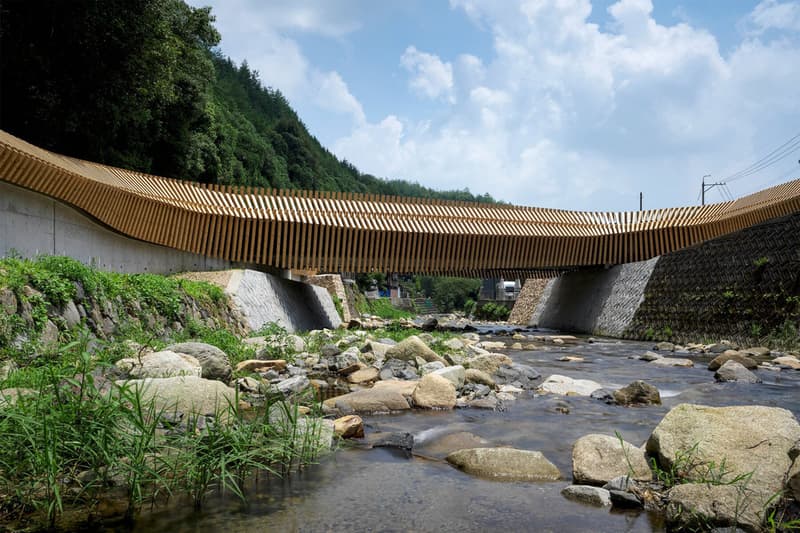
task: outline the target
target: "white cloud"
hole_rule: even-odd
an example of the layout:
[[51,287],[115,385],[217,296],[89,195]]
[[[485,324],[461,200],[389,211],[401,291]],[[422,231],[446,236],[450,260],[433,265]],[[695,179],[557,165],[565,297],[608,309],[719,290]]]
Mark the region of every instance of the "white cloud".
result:
[[[646,208],[694,203],[701,175],[734,171],[763,155],[763,132],[789,138],[800,118],[796,88],[800,83],[800,49],[787,40],[764,42],[747,37],[724,58],[712,33],[684,22],[665,26],[654,20],[651,0],[621,0],[607,8],[612,22],[604,29],[589,21],[592,7],[588,0],[523,0],[500,2],[493,0],[450,0],[481,27],[490,29],[495,53],[490,60],[462,54],[452,65],[410,46],[402,58],[402,65],[412,73],[412,87],[427,98],[440,98],[447,103],[433,119],[423,124],[390,116],[375,124],[364,124],[334,144],[335,152],[375,175],[418,180],[435,188],[469,188],[474,192],[486,192],[515,203],[595,210],[637,208],[639,191],[644,191]],[[782,8],[784,22],[791,19],[785,3],[765,0],[748,17],[764,27],[776,27],[772,9]]]
[[319,108],[333,113],[350,115],[355,124],[362,124],[365,118],[362,106],[337,71],[323,71],[313,66],[304,54],[297,41],[286,35],[293,32],[311,33],[333,38],[339,38],[359,28],[357,5],[345,0],[273,0],[266,2],[255,0],[188,0],[192,5],[210,5],[217,20],[215,24],[222,36],[221,48],[225,51],[236,50],[234,60],[241,62],[246,59],[250,68],[258,71],[264,84],[280,90],[292,102],[310,102]]
[[432,99],[441,98],[451,102],[455,101],[452,93],[453,85],[453,69],[451,63],[442,61],[438,56],[419,51],[413,46],[409,46],[401,57],[401,65],[413,75],[409,83],[411,88],[421,95]]
[[787,2],[780,2],[777,0],[762,0],[748,17],[748,21],[756,33],[762,33],[770,29],[796,31],[800,31],[800,3],[795,1]]

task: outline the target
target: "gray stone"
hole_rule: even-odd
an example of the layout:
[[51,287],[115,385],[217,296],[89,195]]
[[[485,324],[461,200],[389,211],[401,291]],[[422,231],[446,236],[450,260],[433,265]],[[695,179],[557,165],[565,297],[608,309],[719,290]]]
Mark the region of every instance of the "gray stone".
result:
[[60,314],[67,328],[71,329],[79,325],[81,320],[81,316],[75,304],[72,300],[68,300],[63,306]]
[[726,382],[760,383],[761,379],[751,372],[737,361],[732,359],[725,362],[717,371],[714,376],[717,381]]
[[364,346],[361,351],[364,352],[371,352],[378,358],[382,359],[386,357],[386,352],[390,349],[392,345],[374,341],[368,341]]
[[174,412],[191,413],[199,415],[215,415],[218,420],[228,420],[232,408],[236,408],[236,391],[221,382],[214,380],[209,380],[194,376],[180,376],[167,378],[148,378],[139,380],[117,381],[117,385],[121,386],[136,387],[140,392],[143,402],[153,401],[157,409],[166,412]]
[[595,391],[602,388],[600,384],[590,380],[574,379],[566,376],[558,375],[551,375],[542,383],[538,390],[541,392],[564,395],[590,396]]
[[422,377],[412,396],[415,405],[422,408],[435,409],[451,409],[455,406],[456,398],[456,389],[452,382],[441,376],[434,374],[428,374]]
[[465,343],[461,340],[457,338],[452,338],[444,341],[443,345],[448,348],[452,350],[463,350],[465,347]]
[[432,350],[417,336],[412,335],[386,351],[386,357],[398,359],[405,361],[415,361],[418,356],[427,362],[438,361],[446,365],[446,361],[438,355]]
[[178,353],[168,350],[148,353],[140,357],[121,359],[114,365],[121,371],[133,378],[139,379],[146,378],[166,378],[178,376],[192,376],[201,377],[202,369],[198,360],[192,356],[182,353]]
[[611,501],[613,507],[618,508],[634,509],[643,507],[642,501],[637,496],[632,493],[624,491],[610,490],[609,494]]
[[530,366],[518,363],[513,363],[510,365],[502,365],[496,370],[495,375],[498,382],[503,383],[518,383],[524,389],[534,389],[541,377],[540,373]]
[[758,368],[758,363],[754,360],[738,352],[730,350],[716,357],[709,363],[708,368],[711,371],[715,371],[722,367],[727,361],[735,361],[747,369],[752,370]]
[[426,332],[435,331],[439,324],[437,318],[431,317],[423,321],[420,327],[421,330]]
[[227,383],[231,378],[233,370],[231,366],[230,361],[226,353],[215,346],[209,344],[198,342],[187,342],[170,345],[166,349],[174,352],[186,354],[192,356],[198,360],[202,368],[202,378],[222,381]]
[[661,400],[659,390],[654,386],[640,380],[637,380],[613,393],[613,398],[617,404],[626,406],[635,405],[661,405]]
[[660,467],[665,470],[672,467],[678,457],[693,449],[693,463],[699,467],[684,473],[687,480],[703,479],[710,463],[720,466],[724,460],[727,473],[721,481],[730,480],[737,476],[749,476],[748,480],[727,486],[732,490],[747,490],[749,499],[757,510],[764,508],[775,493],[783,489],[783,480],[792,463],[788,453],[800,436],[800,425],[790,411],[774,407],[752,406],[712,407],[688,404],[680,404],[669,411],[654,430],[647,443],[647,452],[656,458]]
[[641,360],[648,362],[658,359],[663,358],[663,355],[661,355],[651,351],[647,351],[642,355],[638,358]]
[[590,398],[603,401],[607,403],[611,403],[615,402],[613,395],[613,391],[607,389],[603,388],[601,389],[597,389],[590,394]]
[[570,485],[561,490],[561,494],[568,499],[576,501],[590,505],[604,507],[611,506],[611,501],[609,491],[605,489],[597,487],[582,485]]
[[341,353],[340,349],[337,345],[331,344],[325,344],[320,350],[321,355],[326,358],[331,358]]
[[675,347],[676,346],[672,343],[663,341],[665,342],[660,342],[656,344],[653,348],[653,350],[662,351],[674,351]]
[[360,369],[359,351],[356,347],[351,347],[332,358],[333,368],[339,372],[346,375]]
[[701,483],[676,485],[667,493],[668,503],[666,510],[666,518],[669,525],[678,530],[705,529],[709,526],[733,527],[738,526],[748,531],[762,531],[764,508],[760,506],[761,498],[750,494],[748,489],[733,485],[712,485]]
[[480,370],[491,375],[496,373],[500,367],[504,365],[510,366],[514,363],[511,358],[503,354],[495,353],[486,353],[484,354],[480,354],[467,358],[465,365],[467,368]]
[[457,390],[463,387],[466,377],[466,372],[463,366],[459,365],[454,365],[436,370],[432,373],[440,376],[450,381]]
[[46,350],[50,350],[55,349],[58,345],[59,331],[55,324],[51,321],[47,320],[39,338],[40,345]]
[[419,368],[421,375],[424,375],[435,371],[440,370],[447,367],[444,363],[438,361],[434,361],[429,363],[426,363]]
[[693,367],[694,363],[690,359],[680,358],[675,358],[663,357],[649,362],[650,365],[658,366],[671,367]]
[[554,481],[560,479],[561,475],[557,467],[543,456],[542,452],[515,449],[511,448],[470,448],[472,449],[459,450],[447,455],[446,460],[471,475],[505,481]]
[[279,382],[276,386],[278,391],[285,395],[295,394],[300,393],[305,390],[310,386],[310,380],[304,375],[297,375],[299,376],[294,376]]
[[373,388],[360,390],[336,397],[328,399],[323,402],[323,407],[333,412],[347,413],[356,412],[370,413],[406,410],[410,409],[409,403],[405,396],[400,392],[396,390],[375,387]]
[[391,380],[395,379],[408,380],[416,380],[418,376],[416,369],[412,363],[396,359],[388,359],[381,368],[379,375],[381,380]]
[[621,443],[619,438],[606,435],[592,434],[580,438],[574,444],[572,454],[574,483],[601,485],[618,476],[627,475],[636,480],[647,481],[652,480],[652,474],[647,461],[642,450],[627,442]]
[[638,485],[630,476],[626,475],[621,475],[613,478],[603,485],[603,488],[609,490],[625,491],[629,491]]
[[370,445],[374,448],[377,447],[383,447],[394,448],[410,452],[414,445],[414,437],[411,433],[403,432],[396,432],[394,433],[374,433],[369,436]]

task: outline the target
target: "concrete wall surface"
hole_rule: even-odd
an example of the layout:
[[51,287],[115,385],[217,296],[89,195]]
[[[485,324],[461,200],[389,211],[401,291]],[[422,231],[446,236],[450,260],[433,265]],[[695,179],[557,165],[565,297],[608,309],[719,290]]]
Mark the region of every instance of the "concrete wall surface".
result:
[[325,288],[300,282],[289,280],[254,270],[238,270],[233,273],[226,289],[246,319],[250,328],[254,331],[273,321],[291,332],[327,328],[336,328],[342,323],[330,294]]
[[601,335],[622,336],[643,299],[644,291],[658,258],[645,261],[614,266],[607,269],[593,269],[569,273],[550,281],[535,310],[530,323],[544,328],[591,333]]
[[187,271],[205,271],[231,268],[231,263],[223,260],[180,251],[128,238],[111,231],[94,222],[79,212],[47,197],[0,181],[0,256],[6,256],[13,252],[29,258],[44,254],[51,255],[65,255],[102,270],[129,273],[147,272],[165,274]]

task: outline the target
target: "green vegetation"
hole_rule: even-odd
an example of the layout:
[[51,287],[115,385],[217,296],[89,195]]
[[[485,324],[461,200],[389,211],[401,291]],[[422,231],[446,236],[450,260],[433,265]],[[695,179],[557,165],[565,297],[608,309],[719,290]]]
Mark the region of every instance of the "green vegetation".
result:
[[667,488],[683,483],[699,483],[711,485],[731,485],[746,484],[752,476],[752,472],[731,476],[732,471],[727,468],[725,457],[718,463],[714,461],[703,461],[698,456],[698,442],[689,448],[676,452],[675,458],[666,470],[662,469],[655,458],[651,458],[651,467],[657,480]]
[[[298,416],[285,418],[281,423],[271,423],[268,417],[269,407],[254,419],[239,411],[237,402],[219,406],[212,420],[192,415],[178,424],[169,410],[144,400],[138,388],[127,385],[119,386],[96,380],[93,370],[96,362],[81,343],[72,343],[62,350],[65,360],[74,361],[70,365],[48,367],[35,389],[12,400],[5,398],[0,418],[0,433],[4,438],[0,454],[0,522],[31,521],[55,526],[64,511],[77,506],[89,512],[103,500],[120,499],[126,502],[128,516],[132,516],[146,503],[159,504],[174,495],[187,494],[198,508],[211,491],[229,492],[245,500],[245,482],[254,475],[279,474],[312,461],[320,451],[319,422],[307,418],[301,426]],[[292,408],[280,403],[280,408],[291,414]]]
[[504,305],[491,302],[482,306],[475,311],[475,315],[477,318],[496,321],[506,320],[510,314],[510,310]]
[[337,159],[314,138],[280,92],[262,85],[257,74],[245,62],[238,66],[212,49],[220,40],[210,8],[192,8],[180,0],[123,0],[59,2],[48,0],[16,0],[3,4],[0,31],[2,49],[16,51],[0,55],[0,68],[3,73],[3,90],[0,96],[0,128],[50,150],[93,161],[174,178],[213,183],[276,188],[327,190],[489,202],[495,201],[487,194],[475,196],[468,189],[442,192],[402,180],[384,180],[358,171],[352,164]]
[[359,312],[377,316],[386,319],[391,319],[412,318],[414,313],[393,306],[389,298],[365,299],[360,306],[356,306]]

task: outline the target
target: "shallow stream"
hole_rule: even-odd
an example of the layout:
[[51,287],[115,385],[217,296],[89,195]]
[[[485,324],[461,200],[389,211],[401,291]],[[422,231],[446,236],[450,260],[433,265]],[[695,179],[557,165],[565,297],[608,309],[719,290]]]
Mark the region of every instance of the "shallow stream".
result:
[[[575,440],[588,433],[621,434],[624,439],[637,445],[643,444],[668,409],[682,402],[717,406],[755,404],[782,407],[800,416],[800,372],[756,370],[763,384],[716,383],[706,367],[712,356],[674,355],[693,359],[694,368],[662,367],[627,358],[652,349],[652,343],[609,340],[589,343],[584,339],[578,345],[547,346],[535,351],[504,351],[516,361],[536,368],[545,378],[552,373],[596,381],[613,390],[640,378],[660,388],[663,406],[626,408],[583,397],[537,396],[527,392],[501,412],[462,408],[449,412],[413,411],[397,415],[365,416],[366,431],[409,432],[415,435],[415,448],[424,458],[385,448],[362,449],[346,445],[317,464],[287,479],[263,481],[252,488],[247,506],[232,498],[210,497],[202,512],[194,512],[190,505],[146,512],[131,529],[137,532],[224,531],[230,532],[297,531],[609,531],[664,531],[661,516],[645,512],[618,512],[572,502],[559,495],[571,478],[571,449]],[[495,482],[471,477],[443,462],[435,447],[425,448],[447,433],[470,432],[498,445],[540,451],[560,468],[565,481],[543,483]],[[563,355],[583,356],[583,362],[558,362]]]

